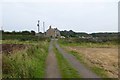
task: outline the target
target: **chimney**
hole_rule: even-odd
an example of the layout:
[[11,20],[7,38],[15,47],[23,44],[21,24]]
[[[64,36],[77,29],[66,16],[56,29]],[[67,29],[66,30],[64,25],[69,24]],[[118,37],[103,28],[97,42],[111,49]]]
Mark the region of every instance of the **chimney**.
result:
[[50,24],[49,29],[51,29],[51,25]]

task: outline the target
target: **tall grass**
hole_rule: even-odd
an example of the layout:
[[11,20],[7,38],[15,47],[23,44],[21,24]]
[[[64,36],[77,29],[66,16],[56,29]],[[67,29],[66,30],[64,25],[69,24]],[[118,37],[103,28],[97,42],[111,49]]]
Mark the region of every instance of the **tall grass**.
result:
[[40,42],[44,41],[48,41],[49,43],[50,39],[48,38],[43,38],[45,39],[41,38],[43,39],[35,40],[37,41],[31,40],[20,41],[19,39],[13,39],[15,40],[10,39],[6,40],[0,40],[0,43],[3,44],[38,44],[38,40]]
[[25,49],[21,51],[14,52],[11,54],[7,55],[3,53],[3,78],[43,78],[45,74],[45,60],[47,56],[48,50],[48,42],[46,41],[40,41],[42,42],[38,42],[38,44],[33,44],[29,46]]

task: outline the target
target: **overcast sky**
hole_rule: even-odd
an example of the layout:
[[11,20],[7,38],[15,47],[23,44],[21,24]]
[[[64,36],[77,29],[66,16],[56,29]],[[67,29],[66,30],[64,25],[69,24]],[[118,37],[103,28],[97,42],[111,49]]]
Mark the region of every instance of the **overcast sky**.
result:
[[[60,30],[72,30],[78,32],[85,32],[89,33],[94,32],[117,32],[118,30],[118,1],[120,0],[4,0],[1,5],[2,5],[2,11],[0,7],[0,17],[2,17],[2,20],[0,21],[0,25],[4,27],[2,28],[7,31],[11,31],[16,30],[14,31],[30,30],[28,31],[33,30],[37,31],[37,20],[40,20],[40,26],[42,26],[42,23],[44,20],[46,29],[47,30],[50,24],[51,26],[55,28],[56,27]],[[43,31],[42,27],[40,31]]]

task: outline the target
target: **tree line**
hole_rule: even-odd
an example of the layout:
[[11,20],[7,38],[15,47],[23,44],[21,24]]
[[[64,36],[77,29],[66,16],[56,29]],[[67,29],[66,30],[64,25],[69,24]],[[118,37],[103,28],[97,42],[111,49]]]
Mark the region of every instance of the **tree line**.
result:
[[102,33],[104,32],[98,33],[90,33],[90,34],[83,32],[75,32],[71,30],[67,31],[66,30],[64,31],[60,31],[62,37],[63,36],[67,38],[77,38],[77,41],[85,41],[98,42],[104,42],[113,41],[118,42],[118,41],[119,37],[118,39],[119,34],[118,36],[119,33],[115,32],[106,32]]
[[[78,38],[78,41],[85,41],[100,42],[114,41],[118,42],[116,41],[120,41],[118,40],[119,38],[118,37],[118,33],[116,32],[117,33],[113,32],[109,33],[108,32],[102,33],[93,33],[89,34],[84,32],[75,32],[71,30],[68,31],[66,30],[62,31],[60,31],[62,37],[63,36],[66,38]],[[30,31],[18,31],[20,32],[14,31],[10,32],[6,31],[2,31],[4,30],[0,31],[2,33],[2,37],[3,41],[5,39],[12,39],[10,38],[14,39],[18,39],[18,38],[22,40],[28,40],[32,38],[30,37],[34,38],[33,37],[37,39],[37,36],[35,36],[36,32],[32,30]],[[40,33],[42,34],[41,31]]]
[[36,32],[32,30],[30,31],[18,31],[20,32],[14,31],[10,32],[2,30],[3,31],[0,31],[2,34],[3,35],[35,35],[36,33]]
[[[66,30],[62,31],[60,31],[61,36],[63,36],[67,38],[72,37],[77,37],[75,38],[80,37],[102,37],[100,38],[105,37],[112,37],[113,38],[118,37],[118,33],[116,32],[111,32],[107,33],[109,32],[101,33],[103,32],[99,33],[93,33],[89,34],[84,32],[75,32],[71,30],[68,31]],[[19,32],[15,31],[10,32],[6,31],[2,30],[3,31],[0,31],[3,35],[6,34],[20,35],[35,35],[36,33],[36,32],[32,30],[30,31],[17,31]],[[42,34],[41,31],[40,33]]]
[[88,37],[117,37],[118,36],[118,32],[108,32],[94,33],[90,33],[90,34],[83,32],[75,32],[71,30],[68,31],[64,30],[65,31],[60,31],[61,35],[67,37],[83,37],[81,36]]

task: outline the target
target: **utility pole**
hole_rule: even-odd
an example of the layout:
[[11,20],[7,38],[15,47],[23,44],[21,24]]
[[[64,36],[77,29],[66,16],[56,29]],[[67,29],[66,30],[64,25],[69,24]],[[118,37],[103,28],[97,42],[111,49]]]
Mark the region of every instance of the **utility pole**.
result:
[[45,37],[45,22],[43,22],[43,31]]
[[38,35],[40,31],[40,24],[39,26],[40,21],[38,19],[38,25],[37,23],[38,29]]
[[39,31],[40,27],[40,24],[39,26],[40,21],[38,19],[38,25],[37,23],[38,29],[38,40],[39,42],[39,38],[40,34],[39,35],[40,29]]

